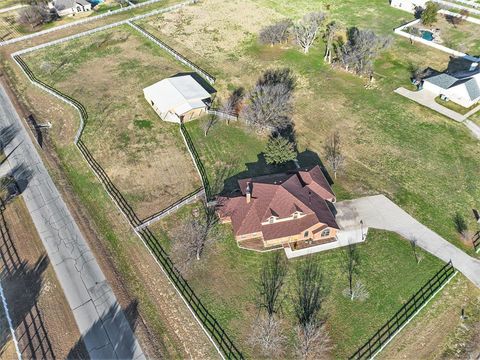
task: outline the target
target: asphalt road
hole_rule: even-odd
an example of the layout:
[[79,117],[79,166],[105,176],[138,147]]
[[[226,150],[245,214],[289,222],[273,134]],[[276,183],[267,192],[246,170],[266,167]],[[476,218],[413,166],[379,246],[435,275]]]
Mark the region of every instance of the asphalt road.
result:
[[20,186],[25,185],[23,197],[70,306],[88,352],[92,359],[141,359],[145,357],[120,307],[95,258],[46,169],[37,151],[3,87],[0,84],[0,130],[12,125],[18,131],[12,141],[6,146],[5,153],[9,153],[14,150],[8,161],[1,166],[0,173],[4,173],[11,169],[23,167],[18,174]]

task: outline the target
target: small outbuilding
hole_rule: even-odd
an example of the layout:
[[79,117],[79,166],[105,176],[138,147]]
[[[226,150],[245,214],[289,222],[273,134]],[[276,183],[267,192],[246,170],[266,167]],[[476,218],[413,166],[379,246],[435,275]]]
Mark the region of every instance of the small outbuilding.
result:
[[168,78],[160,81],[142,90],[146,99],[161,118],[162,120],[171,122],[180,123],[192,120],[206,113],[211,103],[211,93],[191,75],[184,75]]
[[86,0],[54,0],[49,3],[49,8],[54,9],[60,17],[65,16],[74,15],[77,13],[87,12],[92,10],[92,4]]

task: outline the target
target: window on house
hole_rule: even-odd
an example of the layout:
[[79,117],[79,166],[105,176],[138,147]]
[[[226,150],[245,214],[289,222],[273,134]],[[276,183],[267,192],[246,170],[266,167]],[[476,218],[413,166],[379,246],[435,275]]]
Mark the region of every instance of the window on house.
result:
[[152,100],[151,103],[152,107],[154,104],[154,102]]
[[303,237],[304,235],[304,238],[308,237],[309,233],[308,229],[306,232],[305,230]]
[[274,223],[275,219],[274,217],[270,217],[269,219],[269,223],[272,224]]
[[326,237],[330,235],[330,229],[326,228],[328,229],[324,229],[321,233],[321,237]]

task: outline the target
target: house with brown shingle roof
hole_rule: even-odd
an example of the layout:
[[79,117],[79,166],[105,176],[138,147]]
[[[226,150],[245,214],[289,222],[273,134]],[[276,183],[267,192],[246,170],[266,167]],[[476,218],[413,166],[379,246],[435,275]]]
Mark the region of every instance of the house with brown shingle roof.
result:
[[319,166],[310,169],[238,180],[240,194],[232,197],[219,197],[218,202],[218,215],[223,223],[231,223],[236,241],[240,247],[253,250],[264,251],[289,247],[293,250],[301,249],[336,241],[336,234],[339,228],[335,219],[333,202],[337,199]]

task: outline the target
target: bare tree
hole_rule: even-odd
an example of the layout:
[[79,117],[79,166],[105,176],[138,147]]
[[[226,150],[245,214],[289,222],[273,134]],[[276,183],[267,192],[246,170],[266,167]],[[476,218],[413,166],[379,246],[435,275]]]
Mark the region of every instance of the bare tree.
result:
[[226,113],[230,115],[238,116],[240,111],[240,107],[243,100],[245,96],[245,90],[243,87],[239,87],[232,92],[227,99],[220,108],[221,111]]
[[355,27],[348,30],[348,41],[337,48],[337,58],[341,65],[348,71],[352,71],[358,74],[367,74],[371,76],[373,72],[373,62],[380,52],[387,48],[391,43],[391,38],[379,36],[370,30],[361,30]]
[[339,25],[335,22],[332,22],[327,25],[324,37],[326,48],[324,57],[324,61],[329,63],[330,65],[332,61],[332,55],[334,51],[333,47],[336,34],[339,29]]
[[416,238],[412,238],[410,241],[411,246],[415,259],[416,263],[419,264],[423,258],[422,253],[421,255],[418,251],[418,247],[417,242],[418,242]]
[[192,216],[186,219],[180,226],[175,229],[173,239],[173,256],[177,264],[181,270],[187,270],[191,266],[193,262],[200,260],[206,247],[218,240],[218,234],[215,228],[218,222],[214,209],[206,207],[205,206],[198,216]]
[[350,243],[344,248],[342,259],[342,265],[347,276],[348,280],[349,286],[346,293],[351,300],[355,300],[354,283],[354,276],[358,274],[359,270],[358,267],[360,264],[360,256],[356,244]]
[[261,315],[255,319],[252,326],[252,330],[249,337],[249,341],[251,345],[259,347],[263,355],[269,358],[282,356],[284,353],[284,346],[286,339],[282,326],[282,321],[275,316]]
[[129,5],[129,2],[126,0],[115,0],[116,3],[120,5],[120,7],[127,6]]
[[219,120],[217,116],[212,114],[210,114],[207,119],[207,121],[203,122],[202,127],[204,134],[205,138],[207,136],[209,131],[213,126],[217,124]]
[[306,55],[317,37],[319,31],[321,26],[325,19],[325,14],[321,12],[313,12],[303,16],[303,18],[295,23],[293,27],[294,32],[297,43],[303,50]]
[[312,321],[303,326],[298,325],[296,329],[298,340],[296,347],[297,354],[299,358],[307,360],[320,360],[329,358],[329,353],[332,348],[330,339],[324,323],[319,323],[316,321]]
[[276,44],[283,43],[288,40],[289,30],[292,25],[292,21],[290,19],[286,19],[276,23],[272,25],[267,26],[260,31],[259,35],[259,39],[262,44],[269,44],[272,46]]
[[291,114],[293,110],[292,97],[296,82],[294,75],[290,69],[286,69],[269,70],[258,80],[256,85],[249,95],[248,103],[243,109],[242,114],[247,123],[261,130],[268,130],[272,132],[283,130],[292,125]]
[[366,287],[361,281],[357,280],[354,284],[352,288],[345,288],[342,292],[342,294],[346,297],[351,299],[352,300],[364,301],[369,297],[369,293],[367,288]]
[[20,10],[18,17],[18,22],[23,25],[30,25],[32,29],[38,26],[51,21],[55,18],[53,16],[50,12],[48,8],[44,5],[31,5],[27,7]]
[[337,179],[337,173],[344,165],[344,161],[345,159],[342,153],[341,148],[340,134],[336,131],[335,131],[328,142],[326,143],[324,148],[325,150],[325,158],[328,163],[332,169],[334,173],[334,178]]

